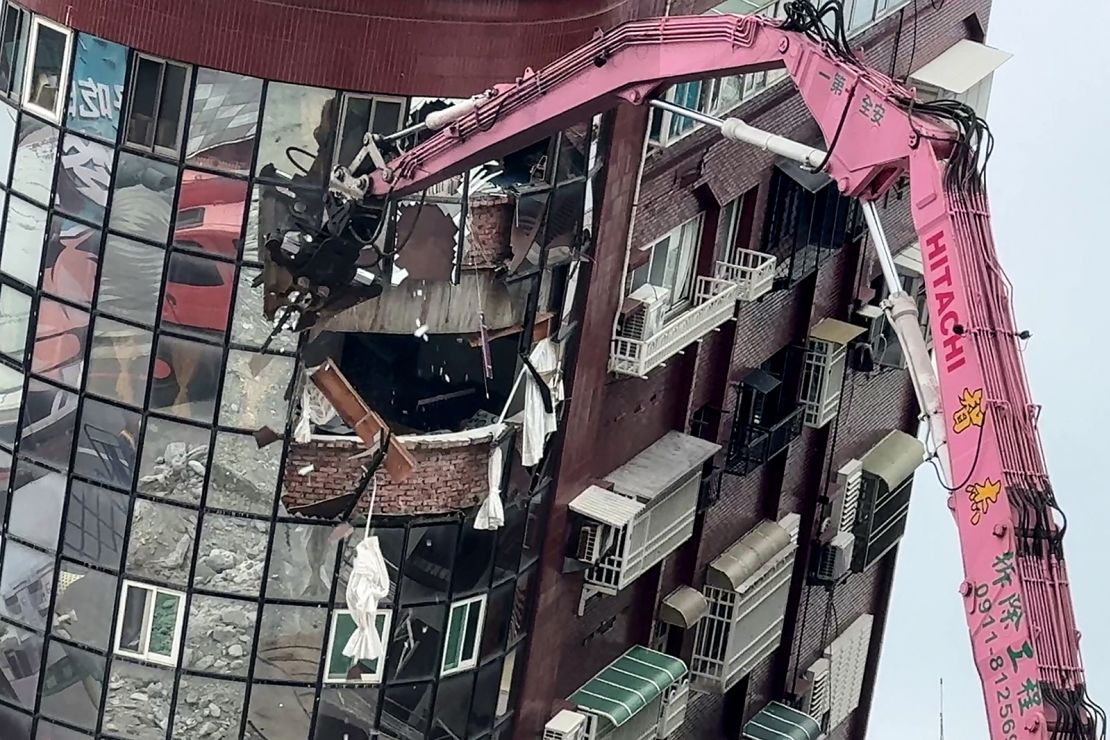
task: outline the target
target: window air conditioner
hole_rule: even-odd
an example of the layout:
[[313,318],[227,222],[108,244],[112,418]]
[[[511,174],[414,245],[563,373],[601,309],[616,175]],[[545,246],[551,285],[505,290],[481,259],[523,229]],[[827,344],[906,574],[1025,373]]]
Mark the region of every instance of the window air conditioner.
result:
[[852,532],[855,524],[862,481],[863,466],[860,460],[851,459],[838,470],[833,489],[829,494],[830,508],[828,517],[823,521],[819,539],[822,544],[829,544],[839,534]]
[[597,522],[587,522],[582,525],[579,532],[576,558],[581,561],[593,565],[597,564],[612,546],[615,540],[615,530],[611,527]]
[[801,710],[813,718],[818,720],[829,711],[831,703],[831,691],[830,662],[828,658],[820,658],[804,673],[804,680],[807,690],[801,695],[802,705]]
[[830,543],[818,547],[815,554],[815,580],[824,583],[833,583],[838,582],[848,574],[851,570],[855,539],[854,535],[848,532],[843,532],[836,535]]
[[589,740],[588,721],[586,716],[580,713],[567,710],[562,710],[544,726],[542,740]]
[[669,289],[646,284],[631,293],[628,298],[638,301],[641,305],[624,319],[623,333],[626,337],[640,341],[646,341],[656,334],[665,324],[666,312],[669,306]]

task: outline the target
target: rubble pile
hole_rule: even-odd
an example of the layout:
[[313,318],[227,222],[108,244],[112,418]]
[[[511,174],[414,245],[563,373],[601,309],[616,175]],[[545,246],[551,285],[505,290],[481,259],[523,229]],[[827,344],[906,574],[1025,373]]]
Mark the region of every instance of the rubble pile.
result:
[[192,600],[185,654],[185,665],[188,669],[235,676],[246,676],[255,628],[257,607],[255,603],[197,595]]
[[200,555],[197,560],[194,582],[195,587],[216,591],[253,596],[259,593],[266,552],[269,526],[267,522],[211,514],[205,516]]
[[156,458],[151,473],[140,478],[138,488],[141,493],[171,500],[194,504],[198,504],[201,500],[205,471],[206,446],[190,446],[183,442],[171,442],[166,446],[164,454]]

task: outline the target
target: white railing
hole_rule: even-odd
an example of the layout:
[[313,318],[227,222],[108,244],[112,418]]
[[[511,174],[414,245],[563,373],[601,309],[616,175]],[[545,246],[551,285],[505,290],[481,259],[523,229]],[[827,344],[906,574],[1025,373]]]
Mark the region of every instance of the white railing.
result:
[[712,277],[697,277],[693,305],[650,336],[639,339],[618,335],[613,339],[610,368],[613,372],[641,378],[692,343],[698,340],[734,316],[738,287],[733,282]]
[[716,278],[734,283],[738,287],[737,299],[743,301],[753,301],[770,292],[773,286],[777,260],[775,256],[749,250],[738,249],[730,260],[716,262],[715,273]]

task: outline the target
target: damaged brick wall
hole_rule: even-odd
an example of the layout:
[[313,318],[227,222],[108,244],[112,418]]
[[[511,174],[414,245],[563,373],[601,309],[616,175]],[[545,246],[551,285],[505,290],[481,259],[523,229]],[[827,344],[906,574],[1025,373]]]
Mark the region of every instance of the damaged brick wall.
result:
[[485,195],[473,195],[468,199],[467,236],[467,246],[463,260],[463,268],[495,268],[499,266],[512,255],[510,241],[515,211],[515,197],[507,194]]

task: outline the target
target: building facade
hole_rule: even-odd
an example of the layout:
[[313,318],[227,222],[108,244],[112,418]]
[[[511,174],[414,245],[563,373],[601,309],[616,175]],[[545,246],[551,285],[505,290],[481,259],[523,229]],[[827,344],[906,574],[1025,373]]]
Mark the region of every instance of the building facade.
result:
[[[271,273],[266,241],[305,220],[318,223],[329,171],[354,159],[365,133],[393,134],[452,102],[568,52],[594,32],[634,17],[697,12],[782,12],[779,2],[476,1],[459,3],[305,0],[301,3],[24,0],[0,3],[0,507],[0,738],[312,739],[752,737],[779,712],[836,737],[863,737],[897,547],[917,463],[916,407],[894,338],[874,307],[882,297],[857,208],[824,179],[724,140],[683,117],[627,107],[598,116],[392,204],[381,229],[364,242],[385,291],[296,337],[266,321]],[[923,93],[987,104],[990,75],[951,75],[963,42],[982,48],[988,0],[911,4],[894,0],[853,0],[846,10],[851,35],[875,67],[916,80]],[[816,143],[816,129],[781,71],[679,84],[665,93],[674,102]],[[385,655],[356,662],[342,652],[356,625],[345,598],[356,544],[368,533],[378,537],[391,581],[374,619]],[[382,464],[307,377],[328,358],[352,391],[392,433],[387,461],[403,453],[412,470]],[[881,210],[909,291],[920,291],[920,264],[901,190]],[[504,524],[479,528],[491,497],[504,501]]]

